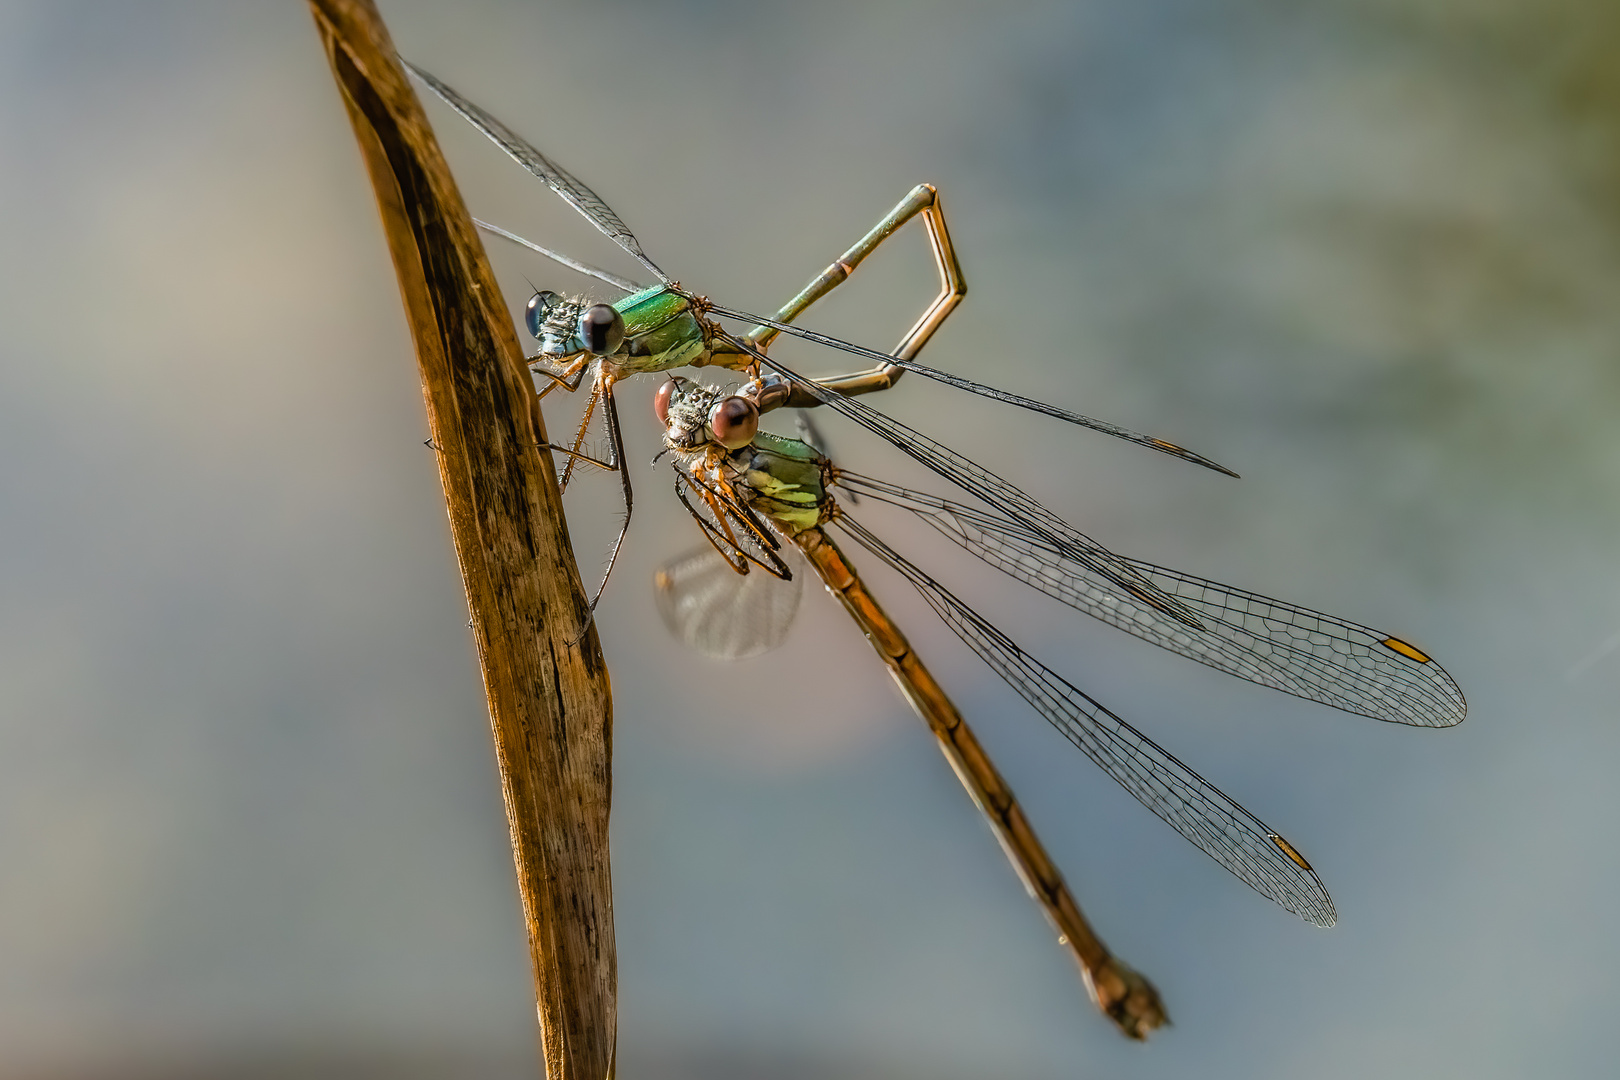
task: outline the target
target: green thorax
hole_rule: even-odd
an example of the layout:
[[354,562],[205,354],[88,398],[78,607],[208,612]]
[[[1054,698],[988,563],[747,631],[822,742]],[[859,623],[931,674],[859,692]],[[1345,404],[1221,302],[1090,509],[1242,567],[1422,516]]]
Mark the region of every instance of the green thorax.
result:
[[829,461],[807,443],[762,432],[757,433],[753,443],[729,454],[728,462],[737,472],[736,487],[747,497],[752,508],[794,535],[826,520],[832,510],[832,501],[826,490]]
[[614,304],[625,322],[625,345],[610,362],[620,376],[663,371],[683,366],[701,366],[712,364],[728,367],[742,367],[750,358],[725,342],[714,337],[711,327],[694,313],[689,299],[662,286],[654,286],[626,297]]

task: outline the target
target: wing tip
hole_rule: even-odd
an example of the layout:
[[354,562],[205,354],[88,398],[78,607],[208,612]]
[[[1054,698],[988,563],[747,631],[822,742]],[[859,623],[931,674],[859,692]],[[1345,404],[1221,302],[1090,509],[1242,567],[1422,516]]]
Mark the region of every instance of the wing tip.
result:
[[1297,849],[1283,837],[1275,833],[1268,833],[1267,838],[1293,862],[1301,869],[1314,876],[1314,869]]
[[1430,664],[1434,662],[1432,658],[1412,644],[1393,636],[1387,636],[1379,642],[1384,647],[1398,654],[1421,664]]
[[1151,447],[1233,478],[1241,479],[1240,474],[1204,456],[1172,442],[1157,437],[1147,437],[1146,442]]

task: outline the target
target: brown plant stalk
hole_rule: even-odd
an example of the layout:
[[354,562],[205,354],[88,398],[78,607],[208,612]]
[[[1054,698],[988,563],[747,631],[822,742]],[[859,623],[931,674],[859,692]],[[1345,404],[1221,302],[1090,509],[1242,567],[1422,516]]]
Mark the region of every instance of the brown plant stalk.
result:
[[616,968],[608,845],[611,715],[608,675],[573,557],[542,419],[512,324],[465,206],[373,3],[368,0],[309,0],[375,190],[415,344],[427,410],[486,690],[533,966],[546,1073],[549,1080],[601,1080],[612,1075],[616,1032]]

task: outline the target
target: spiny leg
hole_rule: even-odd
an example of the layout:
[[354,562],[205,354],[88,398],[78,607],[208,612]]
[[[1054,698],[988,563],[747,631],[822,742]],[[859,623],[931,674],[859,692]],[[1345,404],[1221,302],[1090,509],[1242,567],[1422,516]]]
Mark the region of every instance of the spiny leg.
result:
[[565,490],[574,464],[578,462],[584,462],[609,471],[617,471],[620,465],[615,461],[602,461],[588,454],[578,451],[597,402],[601,395],[600,383],[593,383],[592,394],[572,447],[547,442],[539,445],[543,448],[565,455],[570,459],[567,469],[559,484],[561,490]]
[[[742,546],[732,526],[735,517],[732,511],[724,505],[717,494],[704,483],[694,484],[699,498],[707,508],[715,528],[727,543],[740,554],[738,562],[732,564],[738,573],[746,575],[749,571],[747,557],[741,554]],[[724,553],[714,536],[710,536],[711,543]],[[692,511],[695,518],[697,512]]]
[[610,443],[611,463],[603,466],[619,471],[624,502],[624,518],[619,532],[612,546],[602,580],[590,604],[590,609],[593,613],[604,591],[629,527],[633,506],[633,493],[628,469],[623,466],[626,457],[613,390],[616,381],[611,375],[605,375],[599,380],[600,392],[605,404],[604,410]]
[[539,398],[543,398],[559,386],[571,393],[577,391],[589,361],[590,356],[581,356],[559,374],[535,365],[544,359],[538,356],[529,360],[531,372],[541,374],[552,381],[537,393]]
[[559,490],[565,492],[576,464],[582,458],[609,467],[579,452],[589,424],[598,403],[602,398],[607,377],[599,376],[592,384],[591,392],[573,442],[571,448],[564,448],[552,443],[549,448],[562,451],[568,455],[569,459],[559,483]]
[[557,444],[541,444],[543,448],[562,454],[574,461],[587,463],[609,471],[617,471],[618,465],[611,461],[603,461],[584,453],[575,451]]
[[733,547],[744,554],[744,564],[740,573],[748,573],[747,558],[743,543],[738,537],[734,524],[749,526],[747,530],[751,541],[763,547],[768,547],[768,541],[761,532],[750,523],[736,516],[736,512],[724,505],[717,494],[705,488],[702,495],[726,539]]
[[[728,543],[734,548],[741,550],[741,546],[730,523],[730,516],[716,495],[706,486],[699,486],[699,496],[708,508],[718,528]],[[741,573],[748,573],[745,565]]]
[[[918,185],[870,231],[776,313],[775,321],[788,323],[849,278],[858,265],[880,245],[913,218],[921,214],[940,278],[941,290],[892,352],[903,361],[913,359],[966,294],[966,285],[948,233],[937,191],[931,184]],[[817,379],[819,383],[840,393],[850,395],[885,389],[896,382],[904,370],[891,364],[880,364],[870,369],[828,379]],[[745,340],[763,351],[780,331],[763,325],[750,331]],[[805,394],[795,393],[787,405],[805,409],[819,403]]]

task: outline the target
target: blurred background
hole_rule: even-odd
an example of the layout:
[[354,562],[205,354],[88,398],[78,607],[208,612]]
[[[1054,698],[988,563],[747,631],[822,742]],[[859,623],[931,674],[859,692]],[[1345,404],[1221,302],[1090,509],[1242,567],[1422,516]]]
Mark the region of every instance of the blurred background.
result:
[[[731,666],[686,654],[658,624],[649,584],[657,564],[700,541],[655,468],[650,380],[624,402],[639,497],[633,531],[598,618],[616,689],[614,853],[623,1077],[1606,1077],[1614,1065],[1620,742],[1620,424],[1620,11],[1576,0],[1124,0],[768,3],[390,1],[382,7],[400,49],[493,111],[600,191],[674,277],[725,302],[759,311],[786,299],[920,180],[939,185],[972,292],[923,360],[1193,447],[1244,474],[1240,482],[910,378],[876,404],[1004,473],[1111,548],[1401,633],[1439,657],[1469,694],[1471,717],[1454,731],[1412,730],[1336,713],[1222,676],[1019,592],[874,507],[862,517],[1070,679],[1116,709],[1299,845],[1335,895],[1340,925],[1319,931],[1259,898],[1117,789],[936,625],[903,583],[869,566],[873,583],[982,734],[1105,940],[1163,991],[1176,1025],[1137,1047],[1105,1023],[924,731],[833,602],[810,592],[785,651]],[[351,129],[303,3],[8,2],[0,15],[0,1074],[30,1078],[536,1075],[533,994],[482,693],[397,287]],[[634,269],[558,200],[435,103],[429,109],[473,211],[590,261]],[[881,346],[896,340],[935,287],[921,231],[907,231],[810,319],[816,327]],[[615,481],[580,477],[566,499],[583,573],[595,580],[619,511]],[[833,452],[869,473],[939,490],[894,454],[827,416]],[[531,288],[589,284],[508,247],[491,251],[515,312]],[[570,431],[580,402],[547,400],[553,434]],[[853,365],[800,349],[801,366],[827,374]]]

